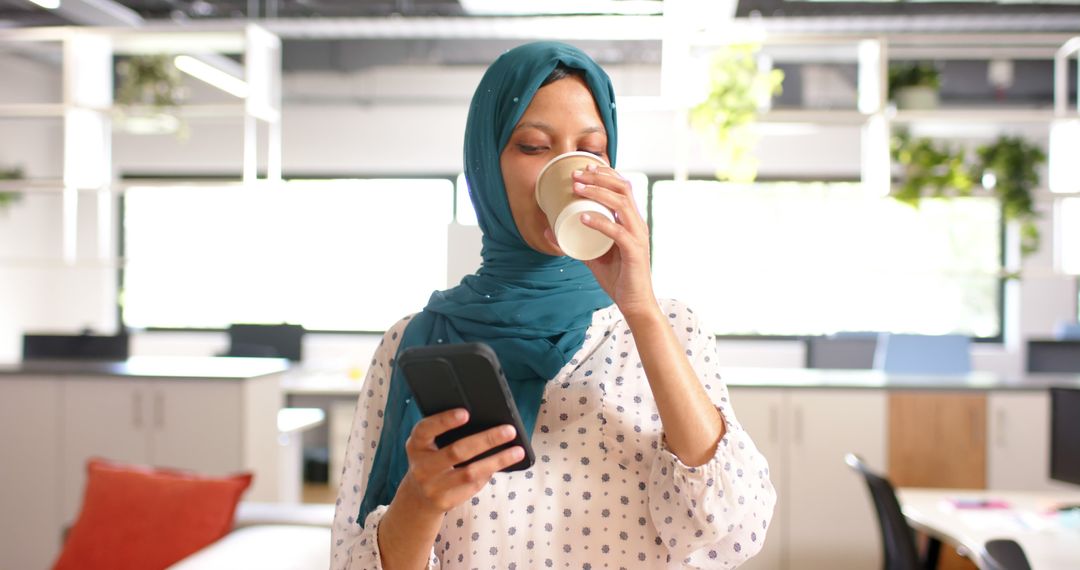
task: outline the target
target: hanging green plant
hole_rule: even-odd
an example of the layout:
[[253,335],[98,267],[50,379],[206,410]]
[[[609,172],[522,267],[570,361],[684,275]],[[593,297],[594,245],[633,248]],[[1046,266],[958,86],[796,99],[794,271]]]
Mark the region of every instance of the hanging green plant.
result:
[[1021,239],[1021,254],[1026,256],[1036,252],[1041,244],[1041,236],[1036,223],[1039,216],[1035,209],[1034,193],[1041,182],[1037,168],[1047,160],[1043,150],[1019,137],[1002,136],[992,143],[975,148],[975,160],[969,160],[964,149],[923,138],[913,138],[905,131],[900,131],[892,139],[892,158],[900,167],[899,181],[894,187],[893,198],[917,207],[921,198],[932,197],[943,198],[974,195],[977,180],[985,190],[1000,201],[1004,221],[1019,223]]
[[[18,192],[4,191],[0,191],[0,211],[21,200],[22,195]],[[0,168],[0,181],[15,180],[20,180],[24,178],[22,169],[18,167],[12,168]]]
[[115,99],[118,104],[127,106],[143,105],[161,108],[177,107],[180,103],[181,81],[180,73],[172,63],[171,57],[164,55],[142,55],[131,57],[118,63],[117,70],[119,81]]
[[965,153],[962,147],[954,148],[947,144],[924,138],[913,139],[907,131],[901,130],[891,138],[891,151],[893,160],[901,166],[900,182],[895,188],[892,195],[895,199],[916,206],[922,197],[933,197],[966,196],[971,195],[975,183],[965,162]]
[[1001,201],[1003,215],[1006,220],[1018,222],[1020,229],[1022,255],[1028,255],[1040,249],[1041,236],[1037,224],[1039,216],[1035,209],[1033,193],[1040,183],[1038,169],[1046,160],[1046,155],[1042,149],[1019,137],[1001,136],[992,144],[981,146],[976,149],[977,161],[975,168],[981,175],[984,185]]
[[119,81],[115,97],[117,108],[115,116],[118,125],[128,132],[135,134],[151,134],[178,133],[183,136],[183,124],[177,115],[184,96],[180,73],[168,55],[139,55],[121,61],[116,65]]
[[708,97],[690,111],[691,126],[708,134],[713,142],[718,166],[716,173],[718,179],[739,182],[751,182],[756,178],[758,163],[752,152],[758,138],[752,127],[757,118],[761,104],[781,92],[784,75],[780,69],[760,69],[757,56],[760,46],[749,44],[740,44],[723,47],[714,55],[710,68]]

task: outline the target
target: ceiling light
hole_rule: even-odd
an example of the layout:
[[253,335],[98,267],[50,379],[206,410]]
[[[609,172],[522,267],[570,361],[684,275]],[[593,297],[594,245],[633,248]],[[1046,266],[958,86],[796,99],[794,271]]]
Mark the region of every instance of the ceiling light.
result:
[[239,98],[246,98],[249,93],[248,84],[243,80],[192,56],[180,55],[174,59],[174,65],[180,70],[190,75]]
[[54,10],[60,7],[60,0],[29,0],[39,6],[48,9],[52,9]]

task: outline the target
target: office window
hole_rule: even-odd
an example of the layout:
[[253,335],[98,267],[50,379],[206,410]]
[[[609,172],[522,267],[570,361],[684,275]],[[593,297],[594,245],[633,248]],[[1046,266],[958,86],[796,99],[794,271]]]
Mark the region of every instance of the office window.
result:
[[682,299],[703,314],[715,333],[734,335],[810,335],[846,331],[886,331],[930,334],[961,333],[981,337],[996,337],[1001,333],[1000,284],[1001,236],[1000,207],[990,198],[927,200],[917,209],[888,198],[868,196],[857,183],[768,183],[741,185],[695,180],[684,184],[662,181],[653,185],[653,273],[658,294]]
[[125,268],[123,274],[121,306],[125,325],[138,327],[222,328],[231,323],[296,323],[312,330],[384,330],[405,315],[423,308],[433,290],[446,288],[447,227],[453,212],[453,182],[447,179],[388,180],[293,181],[276,188],[147,187],[130,189],[125,195],[124,218]]

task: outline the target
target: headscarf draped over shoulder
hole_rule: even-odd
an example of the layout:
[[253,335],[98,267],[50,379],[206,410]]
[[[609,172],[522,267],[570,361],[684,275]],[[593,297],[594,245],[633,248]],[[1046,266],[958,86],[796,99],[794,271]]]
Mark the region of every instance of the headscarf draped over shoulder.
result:
[[[527,433],[532,434],[546,382],[554,377],[581,347],[594,311],[612,304],[589,270],[578,260],[544,254],[529,247],[518,231],[509,206],[500,165],[500,155],[516,125],[542,83],[559,66],[579,70],[593,96],[608,136],[608,155],[615,163],[617,135],[614,95],[609,77],[588,55],[573,46],[556,42],[537,42],[516,47],[500,56],[486,71],[472,99],[466,126],[464,154],[465,174],[483,238],[482,265],[477,274],[466,276],[457,287],[433,293],[423,311],[412,317],[404,332],[397,352],[409,347],[441,343],[484,342],[492,347],[499,358]],[[392,372],[383,426],[357,523],[363,525],[367,515],[379,505],[389,505],[409,467],[404,444],[421,416],[400,370],[391,362]]]

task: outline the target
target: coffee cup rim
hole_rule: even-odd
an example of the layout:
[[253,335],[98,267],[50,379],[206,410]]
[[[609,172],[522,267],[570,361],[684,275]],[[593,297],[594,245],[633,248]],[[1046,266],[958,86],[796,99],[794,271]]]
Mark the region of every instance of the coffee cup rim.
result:
[[610,165],[602,157],[593,153],[582,151],[571,151],[555,156],[546,163],[538,174],[534,186],[534,197],[539,204],[539,183],[545,173],[550,167],[561,159],[573,156],[584,156],[595,160],[606,167]]

